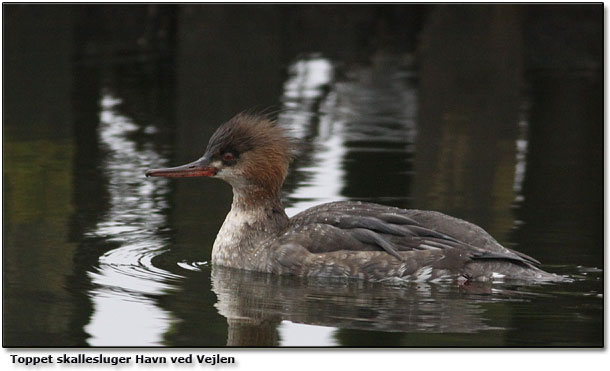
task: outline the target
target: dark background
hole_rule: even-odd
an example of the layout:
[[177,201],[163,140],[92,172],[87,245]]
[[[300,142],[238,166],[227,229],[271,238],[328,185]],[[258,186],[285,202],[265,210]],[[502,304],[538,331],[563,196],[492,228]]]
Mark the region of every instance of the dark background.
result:
[[[100,101],[108,88],[123,100],[118,110],[138,125],[131,138],[137,149],[150,146],[176,166],[201,156],[207,139],[218,125],[241,110],[287,109],[284,87],[294,62],[321,56],[332,63],[335,74],[321,96],[345,89],[355,97],[349,128],[368,128],[404,122],[395,104],[407,80],[417,96],[414,102],[416,137],[407,147],[397,142],[346,140],[348,150],[341,163],[345,174],[340,195],[400,206],[438,210],[479,224],[506,245],[537,257],[551,268],[564,266],[572,274],[580,267],[603,268],[604,176],[603,5],[52,5],[3,5],[3,341],[3,345],[88,345],[86,327],[93,310],[89,272],[98,268],[98,258],[117,242],[87,235],[109,211],[112,197],[111,181],[102,169],[109,152],[99,141]],[[177,260],[207,260],[213,240],[231,201],[230,189],[221,183],[199,181],[171,183],[165,232],[171,252],[157,258],[155,265],[171,270]],[[202,283],[191,278],[180,285],[185,293],[198,291],[199,309],[182,308],[172,293],[157,304],[190,324],[174,328],[166,336],[163,345],[224,345],[228,335],[225,320],[215,312],[208,270]],[[573,345],[600,345],[603,341],[601,299],[585,305],[570,297],[564,303],[582,309],[582,332]],[[377,337],[365,337],[379,345],[459,345],[461,340],[449,337],[424,338],[380,332]],[[514,332],[495,345],[528,345],[528,339],[516,330],[528,328],[537,333],[553,332],[554,323],[534,318],[513,318]],[[308,178],[300,169],[315,160],[310,148],[288,178],[286,189],[288,205],[297,202],[289,192]],[[321,99],[292,111],[314,117],[308,125],[312,138],[317,137]],[[216,333],[200,339],[198,310],[208,311]],[[341,330],[337,344],[362,346],[360,330]],[[516,169],[526,163],[519,189],[514,189]],[[516,149],[519,138],[527,140],[527,151],[519,154]],[[554,306],[552,299],[535,308],[542,313]],[[465,344],[479,345],[490,339],[470,338]],[[533,344],[567,344],[542,338]],[[258,344],[277,344],[276,336]],[[603,292],[600,281],[589,291]],[[397,147],[400,153],[383,151]]]

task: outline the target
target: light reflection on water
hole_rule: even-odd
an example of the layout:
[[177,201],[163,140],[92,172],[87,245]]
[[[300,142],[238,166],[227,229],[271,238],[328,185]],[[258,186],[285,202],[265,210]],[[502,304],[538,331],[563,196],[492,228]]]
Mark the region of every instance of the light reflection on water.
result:
[[94,309],[91,321],[84,329],[92,336],[87,340],[91,346],[130,346],[159,345],[163,335],[167,330],[171,321],[171,315],[160,308],[150,299],[150,295],[158,295],[172,287],[166,283],[180,277],[154,266],[150,260],[167,248],[166,242],[156,233],[168,223],[162,211],[169,206],[164,199],[168,192],[168,181],[164,179],[154,184],[141,181],[143,168],[150,165],[167,166],[167,160],[160,155],[147,143],[140,149],[130,137],[139,127],[129,118],[119,114],[114,110],[122,101],[107,91],[101,96],[100,109],[99,141],[107,152],[102,166],[107,178],[110,197],[110,207],[106,214],[93,230],[86,234],[88,238],[102,238],[110,245],[117,243],[119,247],[109,250],[99,258],[99,267],[88,274],[95,287],[89,294],[93,301]]
[[[290,216],[322,202],[338,201],[346,199],[341,195],[341,189],[344,182],[344,173],[342,162],[346,149],[344,143],[344,120],[333,114],[336,110],[336,94],[332,92],[327,93],[325,89],[333,83],[334,68],[330,60],[318,57],[310,59],[299,60],[290,67],[291,75],[284,87],[283,100],[285,107],[284,114],[280,116],[280,122],[297,138],[302,141],[308,140],[312,143],[311,158],[304,166],[298,167],[297,171],[304,175],[306,180],[301,182],[289,195],[292,201],[290,206],[286,208],[286,213]],[[321,113],[315,112],[317,106],[321,106]],[[307,131],[316,133],[313,137]]]

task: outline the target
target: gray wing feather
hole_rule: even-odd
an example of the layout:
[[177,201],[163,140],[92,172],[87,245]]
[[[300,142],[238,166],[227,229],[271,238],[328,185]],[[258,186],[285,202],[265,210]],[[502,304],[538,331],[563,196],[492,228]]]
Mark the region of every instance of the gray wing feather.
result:
[[441,250],[453,256],[458,255],[468,259],[500,259],[513,261],[519,263],[538,265],[538,261],[524,254],[503,247],[481,228],[471,223],[436,212],[402,209],[374,204],[347,201],[320,205],[302,212],[291,219],[290,226],[295,231],[306,231],[307,241],[299,241],[308,251],[319,253],[342,250],[359,251],[384,251],[400,260],[404,260],[400,252],[423,250]]

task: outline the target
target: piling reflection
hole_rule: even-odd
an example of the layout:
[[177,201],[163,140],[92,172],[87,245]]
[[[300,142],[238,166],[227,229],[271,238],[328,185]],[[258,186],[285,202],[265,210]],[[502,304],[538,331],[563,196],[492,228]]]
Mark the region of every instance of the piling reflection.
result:
[[[320,203],[348,199],[366,200],[407,207],[412,171],[412,160],[416,135],[417,93],[412,55],[380,53],[374,56],[372,64],[368,66],[355,66],[340,69],[343,78],[337,80],[338,69],[331,60],[318,56],[312,56],[295,61],[289,69],[290,73],[282,94],[283,109],[278,121],[301,141],[300,151],[286,183],[287,213],[291,215]],[[392,174],[380,182],[380,174]],[[377,190],[373,198],[370,193],[371,187]]]
[[[102,170],[108,179],[109,207],[105,215],[86,236],[92,239],[103,239],[108,246],[118,245],[100,256],[97,269],[88,273],[94,287],[89,294],[93,301],[93,313],[90,323],[84,328],[90,335],[89,344],[95,346],[158,345],[171,319],[169,315],[160,308],[150,299],[150,295],[158,295],[172,287],[165,282],[179,277],[152,265],[153,258],[164,251],[166,242],[157,232],[167,224],[163,211],[168,208],[166,198],[169,183],[165,180],[155,184],[139,181],[141,169],[151,162],[165,167],[168,161],[154,150],[150,142],[139,148],[129,136],[140,129],[131,119],[118,113],[116,108],[123,102],[109,92],[101,94],[100,111],[99,140],[106,154],[102,164]],[[118,333],[106,325],[112,322],[126,330]],[[156,130],[152,125],[142,130],[151,133]]]
[[344,171],[341,163],[345,153],[344,136],[344,120],[333,113],[336,108],[336,95],[331,89],[334,82],[335,69],[330,60],[320,57],[312,57],[296,61],[289,69],[290,75],[284,86],[283,99],[284,108],[279,117],[279,123],[290,130],[291,134],[303,144],[297,150],[299,157],[293,167],[297,169],[298,179],[291,179],[292,183],[288,182],[290,206],[285,211],[291,216],[318,203],[344,199],[341,195],[341,189],[344,182]]
[[[502,242],[514,223],[511,208],[515,197],[513,190],[518,132],[518,124],[522,117],[522,107],[526,102],[522,93],[523,75],[522,9],[514,6],[496,7],[483,5],[466,8],[448,5],[434,8],[430,15],[430,23],[422,32],[421,55],[421,67],[419,71],[419,110],[415,192],[418,208],[440,210],[457,217],[464,217],[486,229]],[[477,48],[468,47],[476,42]]]
[[70,344],[81,332],[72,328],[75,315],[79,310],[79,305],[71,300],[71,293],[65,284],[65,273],[73,271],[75,264],[73,258],[78,244],[70,237],[69,223],[74,210],[72,199],[75,176],[73,170],[77,146],[68,124],[75,118],[71,103],[71,94],[74,78],[71,73],[71,55],[74,47],[70,42],[73,35],[71,14],[56,8],[39,7],[29,12],[21,11],[15,7],[4,7],[3,12],[3,72],[2,86],[5,92],[2,98],[2,203],[3,324],[2,329],[3,346],[47,346],[50,338],[57,344]]

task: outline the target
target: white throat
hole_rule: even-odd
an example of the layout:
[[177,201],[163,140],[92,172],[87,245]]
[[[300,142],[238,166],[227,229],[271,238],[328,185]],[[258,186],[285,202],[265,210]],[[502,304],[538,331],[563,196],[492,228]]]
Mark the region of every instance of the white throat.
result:
[[286,224],[288,220],[278,200],[270,200],[256,204],[248,203],[245,193],[234,190],[234,196],[231,210],[227,215],[214,243],[212,253],[212,263],[220,265],[242,269],[257,270],[264,270],[259,266],[265,262],[266,248],[271,241]]

